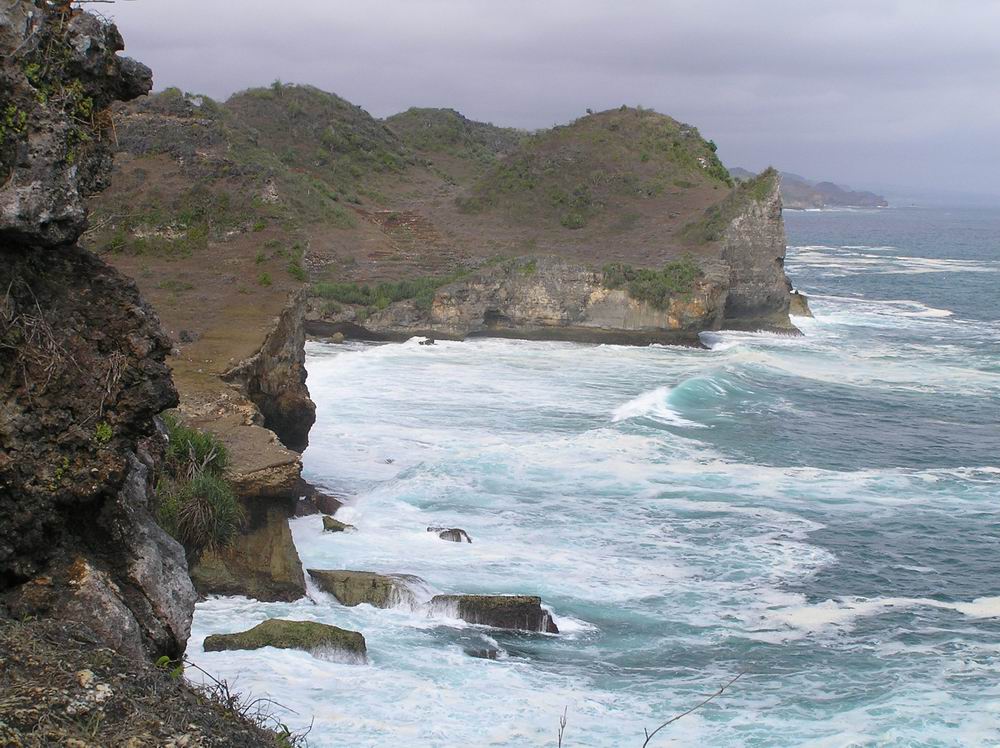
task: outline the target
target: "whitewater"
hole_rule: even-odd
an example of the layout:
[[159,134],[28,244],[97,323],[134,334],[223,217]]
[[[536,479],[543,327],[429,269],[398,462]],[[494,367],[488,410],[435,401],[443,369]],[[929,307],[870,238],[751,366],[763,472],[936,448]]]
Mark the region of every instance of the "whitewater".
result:
[[[304,458],[306,479],[348,501],[336,516],[358,530],[324,534],[318,515],[290,521],[303,566],[418,575],[415,599],[393,609],[347,608],[311,585],[308,598],[288,604],[213,597],[198,604],[189,652],[192,661],[250,693],[274,698],[282,721],[294,729],[309,726],[314,746],[555,746],[560,716],[566,714],[565,746],[642,746],[644,734],[743,674],[723,695],[657,733],[650,746],[913,746],[1000,745],[1000,324],[997,320],[1000,221],[994,211],[917,209],[788,214],[788,275],[809,297],[816,318],[794,318],[802,337],[727,331],[703,334],[704,348],[638,347],[485,339],[435,344],[307,343],[308,386],[319,411]],[[271,616],[320,621],[365,633],[370,663],[361,666],[285,650],[203,653],[207,634],[243,630]],[[519,593],[540,595],[561,630],[557,635],[503,631],[465,624],[426,605],[437,593]],[[473,543],[443,542],[427,526],[463,527]],[[498,660],[477,659],[467,651],[496,648]]]

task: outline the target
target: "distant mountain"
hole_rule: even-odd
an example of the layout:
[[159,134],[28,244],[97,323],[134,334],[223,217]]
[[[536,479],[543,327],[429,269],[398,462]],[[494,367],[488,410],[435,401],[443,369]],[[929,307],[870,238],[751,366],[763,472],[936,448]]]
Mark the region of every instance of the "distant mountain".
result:
[[[780,172],[782,201],[785,208],[794,209],[808,209],[840,207],[873,208],[888,207],[888,202],[884,197],[868,191],[857,191],[828,181],[814,182],[799,175],[787,172]],[[742,181],[756,176],[748,170],[737,167],[729,170],[733,178]]]

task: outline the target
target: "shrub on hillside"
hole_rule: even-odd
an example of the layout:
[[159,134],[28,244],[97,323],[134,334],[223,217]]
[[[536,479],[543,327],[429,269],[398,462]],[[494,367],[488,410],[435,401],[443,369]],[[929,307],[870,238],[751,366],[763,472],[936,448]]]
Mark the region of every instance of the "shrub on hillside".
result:
[[605,286],[612,289],[625,288],[632,299],[644,301],[659,309],[667,309],[672,298],[677,295],[686,296],[690,294],[696,281],[701,276],[701,269],[691,256],[687,255],[669,263],[659,270],[633,267],[623,263],[611,263],[603,267],[603,281]]

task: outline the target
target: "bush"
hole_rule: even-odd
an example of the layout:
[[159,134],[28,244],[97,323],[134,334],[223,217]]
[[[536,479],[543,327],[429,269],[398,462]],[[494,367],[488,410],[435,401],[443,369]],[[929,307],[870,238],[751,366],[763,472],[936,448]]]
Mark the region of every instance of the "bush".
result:
[[165,473],[157,484],[158,504],[156,513],[159,524],[185,547],[188,554],[197,554],[204,550],[223,547],[230,543],[242,527],[245,521],[243,509],[229,483],[222,475],[228,460],[227,449],[216,436],[185,425],[174,414],[164,414],[163,419],[168,431],[168,444],[165,455]]
[[272,285],[272,280],[270,274],[263,272],[258,275],[257,281],[258,285],[262,287],[268,287]]
[[467,271],[457,271],[447,276],[425,277],[395,282],[384,282],[373,286],[346,282],[327,282],[314,284],[312,291],[314,296],[334,302],[384,309],[393,303],[411,299],[422,309],[429,309],[437,290],[444,285],[459,280],[467,275]]
[[221,474],[228,462],[228,453],[225,447],[215,435],[186,426],[173,414],[164,414],[163,419],[168,431],[168,444],[165,456],[168,468],[175,476],[182,476],[189,479],[202,472]]
[[633,299],[644,301],[659,309],[668,309],[672,297],[676,295],[686,296],[690,294],[696,280],[701,276],[701,270],[692,257],[686,255],[680,259],[672,261],[659,270],[637,268],[621,263],[610,263],[603,268],[604,284],[607,288],[615,289],[624,287]]
[[243,509],[228,482],[220,476],[207,471],[196,474],[192,479],[184,481],[161,481],[159,488],[160,503],[157,514],[160,525],[185,546],[189,552],[220,548],[229,545],[243,527],[245,520]]

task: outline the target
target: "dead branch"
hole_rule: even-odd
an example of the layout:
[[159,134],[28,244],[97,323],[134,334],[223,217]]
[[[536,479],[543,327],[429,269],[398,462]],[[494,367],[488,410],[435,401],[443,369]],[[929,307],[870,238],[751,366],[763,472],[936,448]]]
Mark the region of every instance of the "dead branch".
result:
[[644,730],[646,738],[641,748],[646,748],[651,740],[660,730],[699,709],[721,695],[745,674],[741,672],[734,677],[715,692],[699,703],[686,711],[675,716],[660,725],[651,732]]

